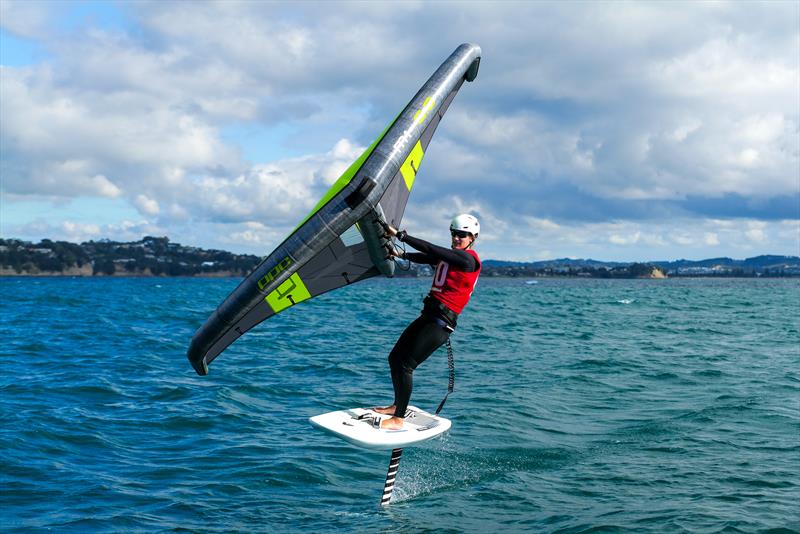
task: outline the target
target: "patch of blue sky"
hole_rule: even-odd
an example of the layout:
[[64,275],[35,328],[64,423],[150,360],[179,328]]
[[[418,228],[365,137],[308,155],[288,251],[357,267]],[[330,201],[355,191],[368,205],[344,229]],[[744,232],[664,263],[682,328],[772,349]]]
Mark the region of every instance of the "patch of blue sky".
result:
[[48,55],[40,43],[32,39],[18,37],[0,27],[0,65],[11,67],[19,67],[36,64],[46,59]]
[[[123,2],[101,1],[52,1],[44,3],[49,9],[48,24],[54,34],[61,33],[69,33],[88,28],[97,28],[105,30],[119,30],[132,33],[137,29],[135,23],[128,13],[129,7]],[[12,67],[18,67],[36,64],[46,60],[52,56],[46,48],[46,43],[39,40],[17,36],[5,29],[0,27],[0,65]]]
[[87,27],[95,27],[107,30],[115,29],[129,31],[134,29],[133,21],[127,12],[126,3],[122,2],[89,0],[83,1],[59,2],[51,4],[59,9],[59,16],[52,19],[56,29],[69,32]]
[[295,133],[295,128],[289,124],[283,123],[269,127],[262,125],[249,123],[235,123],[221,129],[221,137],[227,143],[234,145],[240,150],[244,159],[251,163],[265,163],[300,156],[308,153],[308,147],[296,145],[287,142],[287,139]]
[[120,198],[115,199],[84,197],[79,197],[63,202],[53,202],[49,200],[26,200],[10,201],[4,199],[2,209],[2,221],[4,229],[13,226],[21,226],[38,219],[57,224],[63,221],[78,223],[105,225],[118,224],[124,220],[135,221],[141,220],[143,217],[127,200]]
[[238,148],[244,159],[253,164],[265,163],[312,154],[320,154],[329,152],[341,138],[367,146],[394,117],[381,118],[377,123],[371,115],[371,108],[367,105],[342,105],[338,98],[327,95],[314,95],[315,102],[319,109],[310,114],[274,121],[267,124],[263,122],[232,122],[220,128],[220,135],[223,141]]

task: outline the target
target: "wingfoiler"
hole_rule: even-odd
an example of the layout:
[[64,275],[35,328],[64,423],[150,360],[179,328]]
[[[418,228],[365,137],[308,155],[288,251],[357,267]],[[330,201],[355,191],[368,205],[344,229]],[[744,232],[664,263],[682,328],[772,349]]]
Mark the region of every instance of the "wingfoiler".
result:
[[[219,306],[194,335],[188,351],[189,360],[198,375],[207,375],[211,362],[233,342],[259,323],[292,306],[326,292],[378,275],[393,277],[396,265],[389,254],[392,246],[386,232],[387,226],[400,227],[404,211],[422,161],[437,127],[464,82],[475,80],[479,69],[482,50],[475,44],[462,44],[438,68],[400,113],[342,175],[289,236],[257,266]],[[450,421],[439,416],[444,399],[434,415],[412,407],[402,430],[385,430],[380,428],[381,415],[361,408],[332,412],[309,418],[312,424],[358,446],[375,449],[393,448],[380,505],[388,504],[392,495],[403,447],[440,435],[451,427]],[[448,350],[449,381],[448,394],[454,389],[452,350]]]

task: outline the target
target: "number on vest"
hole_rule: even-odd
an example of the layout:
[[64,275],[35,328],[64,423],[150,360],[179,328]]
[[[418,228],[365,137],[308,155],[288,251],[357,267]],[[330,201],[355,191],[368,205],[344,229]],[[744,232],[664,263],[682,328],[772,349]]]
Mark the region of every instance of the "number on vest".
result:
[[447,275],[449,267],[448,263],[441,261],[437,266],[434,278],[434,287],[441,287],[444,285]]

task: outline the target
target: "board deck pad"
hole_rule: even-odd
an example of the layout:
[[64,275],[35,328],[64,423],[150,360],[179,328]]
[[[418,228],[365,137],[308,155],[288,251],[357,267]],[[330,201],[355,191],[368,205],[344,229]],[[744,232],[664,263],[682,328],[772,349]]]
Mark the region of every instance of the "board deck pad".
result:
[[391,417],[363,408],[355,408],[325,413],[309,418],[311,424],[335,435],[355,445],[371,449],[391,449],[404,447],[433,438],[447,431],[451,426],[451,420],[431,414],[413,406],[409,406],[404,421],[403,428],[399,430],[377,429],[372,426],[372,421],[376,416],[382,420]]

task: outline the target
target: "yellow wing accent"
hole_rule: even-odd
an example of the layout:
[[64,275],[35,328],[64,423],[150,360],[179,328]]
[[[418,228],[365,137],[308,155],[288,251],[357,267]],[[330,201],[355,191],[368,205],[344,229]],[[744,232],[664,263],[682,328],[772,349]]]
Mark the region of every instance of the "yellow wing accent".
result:
[[297,273],[294,273],[274,290],[265,297],[265,300],[275,313],[277,313],[295,304],[311,297],[310,293],[305,285],[302,281]]
[[420,141],[417,142],[401,167],[400,170],[409,191],[411,191],[413,184],[424,154]]

